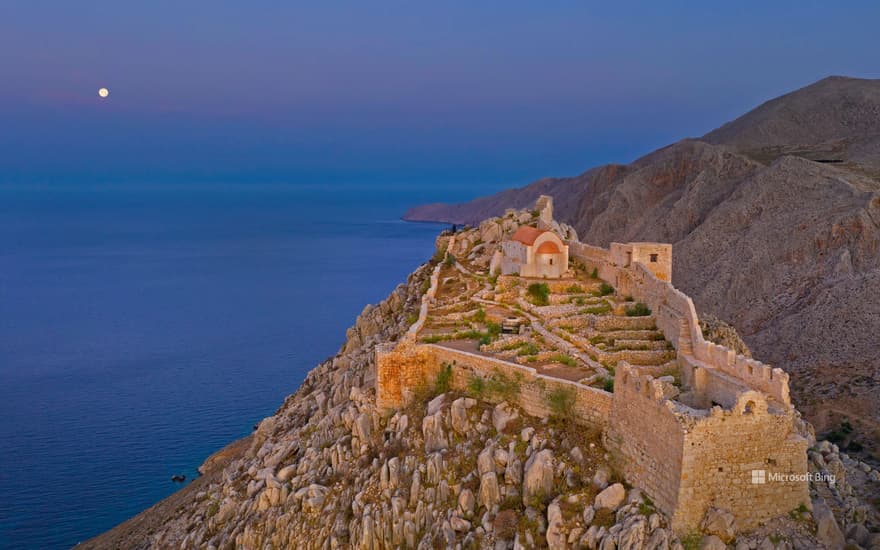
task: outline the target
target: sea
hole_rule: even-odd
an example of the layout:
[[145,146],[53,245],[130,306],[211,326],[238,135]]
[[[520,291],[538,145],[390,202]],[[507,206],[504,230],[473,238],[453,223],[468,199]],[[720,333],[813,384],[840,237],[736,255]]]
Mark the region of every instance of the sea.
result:
[[259,420],[273,413],[315,365],[335,353],[344,342],[345,332],[366,304],[380,301],[433,253],[435,237],[444,225],[406,223],[399,219],[408,206],[439,199],[466,199],[475,192],[472,187],[345,184],[316,185],[268,183],[0,185],[0,549],[65,549],[113,527],[182,487],[170,477],[184,474],[189,482],[206,456],[248,433]]

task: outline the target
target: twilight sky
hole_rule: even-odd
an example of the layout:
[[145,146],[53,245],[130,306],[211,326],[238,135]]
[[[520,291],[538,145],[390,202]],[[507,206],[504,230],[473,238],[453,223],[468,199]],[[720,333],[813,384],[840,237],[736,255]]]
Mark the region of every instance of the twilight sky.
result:
[[[188,0],[136,2],[99,0],[3,0],[0,13],[0,182],[244,181],[441,183],[478,186],[474,194],[551,175],[572,175],[601,162],[626,161],[682,137],[701,135],[765,100],[832,74],[880,78],[880,4],[876,0],[833,3],[813,1],[665,2],[327,2]],[[103,103],[96,94],[101,85],[112,90]]]

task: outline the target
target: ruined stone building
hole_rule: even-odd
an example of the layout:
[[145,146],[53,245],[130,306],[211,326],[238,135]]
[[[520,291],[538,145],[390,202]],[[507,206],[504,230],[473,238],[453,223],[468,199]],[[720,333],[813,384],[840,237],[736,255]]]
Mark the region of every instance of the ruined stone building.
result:
[[[383,408],[401,407],[412,388],[435,375],[443,365],[454,365],[454,385],[463,390],[468,377],[507,372],[523,381],[517,404],[531,415],[547,416],[546,392],[565,387],[575,395],[571,413],[577,421],[600,428],[618,469],[629,483],[642,489],[671,520],[674,529],[682,534],[698,526],[711,507],[731,511],[741,529],[749,529],[810,502],[807,476],[808,436],[789,396],[789,374],[704,339],[693,301],[671,284],[672,245],[660,243],[612,243],[608,250],[572,240],[564,242],[550,229],[552,202],[543,196],[538,207],[542,228],[522,225],[495,243],[490,269],[499,266],[502,276],[513,273],[525,278],[561,278],[557,286],[585,284],[568,273],[569,256],[612,287],[620,304],[640,303],[649,307],[649,316],[633,318],[620,313],[623,304],[608,312],[578,313],[571,318],[582,328],[565,333],[565,340],[578,346],[598,373],[606,370],[614,386],[588,383],[600,374],[581,381],[555,377],[530,366],[506,359],[418,340],[418,334],[435,299],[438,269],[423,302],[422,315],[407,338],[396,346],[378,347],[376,361],[377,401]],[[601,328],[619,335],[620,343],[655,330],[659,340],[657,350],[600,348],[585,336],[598,335]],[[645,353],[668,353],[669,360],[661,365],[638,364]],[[543,312],[558,312],[563,306],[532,307],[521,300],[516,308],[529,308],[534,320]],[[588,358],[618,357],[614,367]],[[556,313],[548,313],[545,330],[552,328]],[[490,304],[492,300],[481,298],[481,304]]]

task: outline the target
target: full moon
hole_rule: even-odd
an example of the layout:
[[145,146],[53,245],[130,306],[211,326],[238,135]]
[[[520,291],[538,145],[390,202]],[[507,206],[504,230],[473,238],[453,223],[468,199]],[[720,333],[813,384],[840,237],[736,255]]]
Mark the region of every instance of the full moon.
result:
[[107,88],[103,87],[98,90],[98,94],[101,98],[105,98],[109,96],[109,91]]

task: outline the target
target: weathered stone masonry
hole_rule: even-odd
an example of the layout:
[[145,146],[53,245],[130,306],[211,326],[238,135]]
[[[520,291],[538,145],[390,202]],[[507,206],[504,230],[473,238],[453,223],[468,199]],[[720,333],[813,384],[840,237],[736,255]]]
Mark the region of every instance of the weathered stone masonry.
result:
[[[574,382],[540,375],[530,367],[432,344],[418,344],[415,337],[436,289],[436,274],[424,299],[421,318],[400,345],[377,347],[377,399],[380,407],[389,408],[402,406],[409,391],[431,379],[444,363],[454,365],[453,385],[462,389],[473,372],[485,377],[497,372],[522,380],[518,404],[531,415],[548,416],[545,392],[561,386],[575,391],[574,418],[604,430],[606,446],[615,456],[619,469],[628,482],[643,489],[672,520],[672,528],[682,533],[697,527],[710,506],[732,511],[740,529],[748,529],[809,502],[806,449],[808,440],[798,433],[798,417],[789,397],[789,376],[782,370],[745,357],[729,349],[704,340],[692,300],[671,285],[671,245],[656,243],[613,243],[608,250],[568,240],[570,257],[598,271],[600,277],[614,286],[621,295],[631,295],[651,308],[658,328],[674,346],[681,379],[680,388],[651,368],[643,368],[622,362],[616,368],[614,394]],[[753,471],[766,471],[766,484],[753,483]],[[771,480],[774,475],[789,477],[789,481]]]

